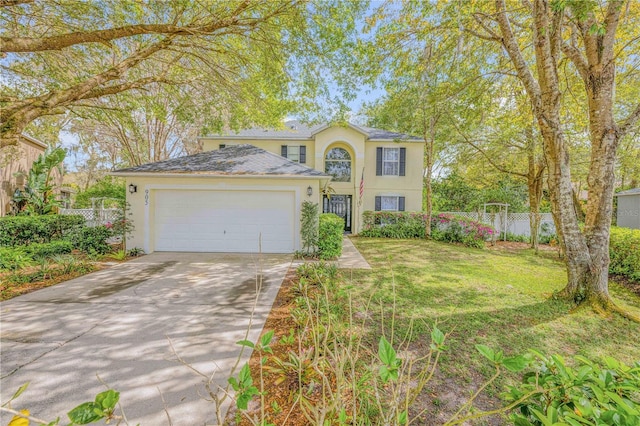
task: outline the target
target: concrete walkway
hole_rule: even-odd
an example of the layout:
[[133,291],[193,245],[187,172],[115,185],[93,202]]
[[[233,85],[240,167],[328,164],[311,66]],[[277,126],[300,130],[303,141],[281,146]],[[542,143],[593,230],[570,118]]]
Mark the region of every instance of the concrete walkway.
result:
[[338,267],[341,269],[371,269],[371,267],[354,245],[348,236],[345,235],[343,238],[343,247],[341,256],[338,260]]
[[[63,425],[67,423],[67,411],[84,402],[93,400],[96,394],[106,389],[97,376],[112,388],[121,392],[120,400],[129,424],[147,426],[170,424],[167,413],[174,425],[216,425],[214,404],[205,400],[207,394],[202,378],[177,360],[176,353],[192,367],[213,378],[213,388],[226,385],[228,374],[241,352],[236,342],[244,338],[253,312],[253,325],[247,338],[253,342],[257,339],[291,261],[291,255],[265,255],[193,253],[154,253],[146,256],[63,283],[0,303],[1,371],[0,385],[2,402],[7,401],[22,384],[30,382],[29,388],[12,405],[14,409],[28,408],[33,416],[48,420],[61,416]],[[0,424],[8,424],[10,416],[2,414]],[[240,366],[250,353],[245,351]],[[261,288],[256,298],[259,281]]]

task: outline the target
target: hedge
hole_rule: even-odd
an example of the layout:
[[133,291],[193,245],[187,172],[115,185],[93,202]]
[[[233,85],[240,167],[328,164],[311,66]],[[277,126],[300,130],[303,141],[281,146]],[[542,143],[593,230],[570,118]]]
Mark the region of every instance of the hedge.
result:
[[107,243],[107,239],[112,236],[112,231],[108,228],[104,226],[98,226],[94,227],[84,227],[76,229],[70,233],[68,239],[73,243],[73,247],[88,254],[104,254],[110,251],[110,247]]
[[33,243],[24,247],[25,252],[33,259],[46,258],[61,254],[71,253],[74,246],[72,242],[67,240],[56,240],[48,243]]
[[612,226],[610,230],[610,264],[609,269],[610,273],[624,276],[635,281],[640,282],[640,230],[617,227]]
[[426,215],[416,212],[400,212],[378,211],[365,211],[363,214],[363,228],[359,235],[366,237],[391,238],[423,238],[425,234],[425,225]]
[[319,221],[318,248],[320,259],[327,260],[338,258],[342,253],[342,246],[344,227],[344,220],[338,216],[332,213],[320,214]]
[[9,247],[26,245],[34,243],[46,243],[64,237],[72,229],[85,223],[84,217],[77,215],[43,215],[41,216],[9,216],[0,218],[0,246]]

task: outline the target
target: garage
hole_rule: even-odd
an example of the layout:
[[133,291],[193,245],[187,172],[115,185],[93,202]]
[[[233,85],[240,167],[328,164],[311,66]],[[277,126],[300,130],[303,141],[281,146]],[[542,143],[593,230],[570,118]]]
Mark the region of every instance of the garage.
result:
[[248,144],[243,144],[114,171],[112,175],[125,178],[127,190],[128,219],[133,227],[126,240],[127,249],[140,248],[147,254],[156,251],[169,252],[291,253],[301,249],[301,211],[305,201],[319,205],[324,187],[332,177],[304,165]]
[[229,252],[289,253],[294,251],[295,242],[294,235],[295,201],[294,192],[276,191],[222,191],[200,190],[174,190],[155,190],[154,224],[155,251]]

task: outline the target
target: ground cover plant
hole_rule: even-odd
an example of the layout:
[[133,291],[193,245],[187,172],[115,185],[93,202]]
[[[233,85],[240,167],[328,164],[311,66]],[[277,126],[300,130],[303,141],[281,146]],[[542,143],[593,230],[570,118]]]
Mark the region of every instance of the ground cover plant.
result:
[[[538,371],[548,384],[565,381],[565,376],[548,375],[560,362],[569,377],[579,375],[595,381],[602,371],[624,371],[623,367],[608,368],[611,362],[631,365],[640,358],[640,331],[636,324],[619,317],[601,317],[584,308],[574,311],[574,305],[552,297],[562,287],[565,279],[563,266],[552,249],[538,254],[510,243],[486,251],[432,241],[352,238],[374,270],[338,272],[330,268],[321,271],[307,266],[284,284],[265,329],[271,336],[260,344],[269,349],[255,352],[242,377],[247,388],[239,388],[257,396],[228,418],[228,424],[338,424],[366,424],[403,424],[405,418],[413,424],[456,424],[483,411],[496,411],[494,417],[479,419],[480,424],[502,424],[518,421],[522,424],[546,424],[547,418],[567,420],[573,401],[563,403],[563,410],[550,411],[548,402],[555,389],[532,388],[530,373],[525,376],[506,367],[542,359],[555,365]],[[616,301],[631,311],[640,311],[640,298],[613,282],[611,289]],[[638,390],[636,365],[635,384],[620,403],[610,398],[602,404],[625,412]],[[592,374],[585,373],[584,360],[593,363]],[[527,358],[521,356],[533,348],[539,350],[540,358],[530,353]],[[407,380],[407,365],[413,365],[413,379]],[[514,410],[509,415],[500,410],[509,403]],[[581,389],[576,380],[569,389]],[[546,359],[543,354],[559,354]],[[530,398],[516,402],[524,394]],[[538,419],[535,409],[546,419]]]
[[104,226],[89,227],[84,225],[85,219],[81,216],[45,215],[35,216],[12,216],[0,218],[0,300],[5,300],[41,288],[49,286],[83,275],[101,268],[100,260],[122,261],[140,254],[140,249],[126,250],[109,243],[110,239],[115,236],[125,239],[128,220]]

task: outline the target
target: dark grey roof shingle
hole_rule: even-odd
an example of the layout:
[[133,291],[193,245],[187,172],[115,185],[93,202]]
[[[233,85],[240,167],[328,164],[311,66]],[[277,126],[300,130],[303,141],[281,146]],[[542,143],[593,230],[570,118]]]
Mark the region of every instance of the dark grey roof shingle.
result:
[[118,170],[113,173],[161,173],[218,175],[222,176],[231,175],[243,175],[256,176],[269,175],[323,177],[328,175],[298,163],[293,162],[283,157],[248,144],[228,146],[219,150],[203,152],[196,154]]
[[[225,137],[238,138],[273,139],[287,138],[288,139],[309,139],[317,132],[328,125],[324,124],[309,126],[297,120],[292,120],[284,123],[284,129],[269,129],[256,127],[228,133],[222,136],[207,136],[206,138],[224,139]],[[422,138],[375,128],[353,125],[355,128],[359,129],[366,134],[369,140],[395,140],[422,141]]]

